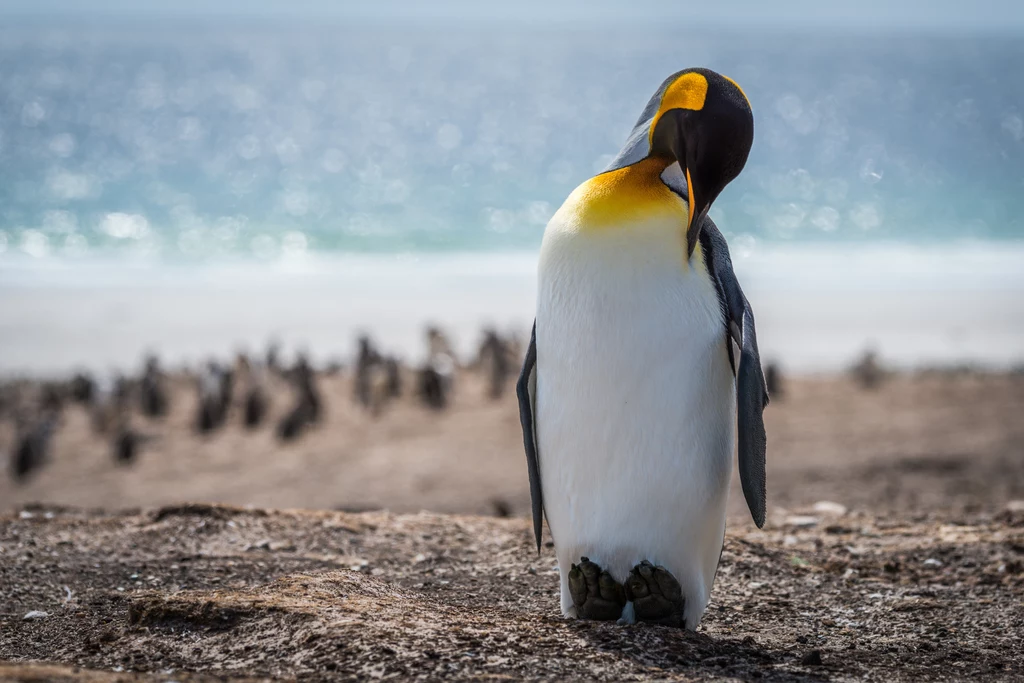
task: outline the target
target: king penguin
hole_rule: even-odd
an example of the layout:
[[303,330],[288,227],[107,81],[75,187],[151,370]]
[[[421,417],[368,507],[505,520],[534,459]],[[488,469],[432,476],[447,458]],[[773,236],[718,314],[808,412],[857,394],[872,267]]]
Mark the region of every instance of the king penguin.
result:
[[761,528],[765,519],[765,434],[762,415],[768,396],[759,358],[752,311],[734,275],[726,240],[706,214],[716,197],[744,168],[753,140],[753,115],[746,95],[734,81],[708,69],[687,69],[668,77],[649,101],[626,143],[608,169],[577,186],[546,225],[538,266],[538,299],[534,326],[517,390],[529,474],[535,537],[540,550],[542,516],[546,516],[559,564],[562,614],[571,618],[650,622],[696,629],[708,603],[723,545],[733,443],[737,440],[742,489],[754,521]]

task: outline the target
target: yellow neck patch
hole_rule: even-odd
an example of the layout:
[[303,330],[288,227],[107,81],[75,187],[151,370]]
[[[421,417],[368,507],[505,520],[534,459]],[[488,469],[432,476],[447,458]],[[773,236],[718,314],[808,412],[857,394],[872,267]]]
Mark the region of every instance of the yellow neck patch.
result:
[[685,230],[687,213],[685,202],[662,181],[660,176],[671,160],[651,157],[631,165],[593,177],[576,188],[558,211],[573,224],[583,231],[609,227],[626,227],[633,221],[661,213],[673,214],[679,217],[680,229]]
[[705,76],[695,72],[691,72],[682,75],[669,85],[664,94],[659,108],[652,121],[649,131],[649,141],[653,140],[655,129],[662,115],[669,110],[676,109],[701,110],[704,106],[708,88],[708,82]]

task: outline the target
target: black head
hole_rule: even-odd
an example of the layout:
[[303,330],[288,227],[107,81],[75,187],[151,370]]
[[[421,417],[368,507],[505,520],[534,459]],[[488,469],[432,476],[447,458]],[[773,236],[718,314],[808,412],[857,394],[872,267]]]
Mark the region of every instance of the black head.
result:
[[688,69],[675,74],[665,81],[652,102],[659,101],[649,127],[650,155],[678,161],[687,179],[689,212],[687,231],[688,250],[691,254],[698,240],[701,225],[713,202],[728,183],[738,176],[745,164],[753,141],[753,116],[748,100],[738,85],[730,79],[708,69]]

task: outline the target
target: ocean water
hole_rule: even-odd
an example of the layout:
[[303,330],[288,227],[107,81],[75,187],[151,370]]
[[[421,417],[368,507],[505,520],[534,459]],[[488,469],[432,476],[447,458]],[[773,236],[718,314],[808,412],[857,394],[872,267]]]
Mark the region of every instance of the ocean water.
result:
[[770,243],[894,241],[927,245],[965,239],[1002,241],[1024,238],[1024,39],[1006,35],[732,32],[671,26],[645,30],[410,26],[219,23],[92,23],[80,26],[40,20],[5,23],[0,35],[0,258],[60,260],[122,253],[167,262],[246,257],[268,260],[310,251],[401,253],[536,249],[546,221],[573,186],[600,170],[616,152],[647,99],[666,75],[682,67],[708,65],[742,84],[754,108],[757,136],[747,169],[718,200],[712,215],[743,250]]
[[1020,36],[989,34],[731,31],[673,25],[651,28],[404,25],[236,21],[65,22],[39,19],[0,23],[0,373],[61,372],[77,367],[132,369],[147,349],[190,363],[240,348],[259,350],[272,337],[321,359],[348,356],[356,332],[371,331],[385,348],[412,360],[422,351],[422,325],[442,323],[468,353],[485,323],[525,333],[533,316],[536,254],[546,221],[573,187],[603,168],[616,153],[644,104],[666,75],[686,66],[708,65],[741,83],[755,110],[755,144],[745,171],[718,199],[711,213],[729,239],[739,275],[757,312],[762,355],[801,371],[838,370],[869,346],[897,365],[978,362],[1005,367],[1024,362],[1024,42]]

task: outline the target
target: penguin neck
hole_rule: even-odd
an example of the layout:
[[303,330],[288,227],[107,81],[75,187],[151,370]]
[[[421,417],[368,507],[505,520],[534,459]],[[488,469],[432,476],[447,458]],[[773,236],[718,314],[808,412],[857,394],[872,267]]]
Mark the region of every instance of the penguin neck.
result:
[[559,210],[582,230],[626,228],[638,221],[663,216],[672,220],[679,219],[685,226],[687,215],[686,202],[667,186],[660,176],[674,159],[662,157],[648,157],[636,163],[594,176],[576,188]]

